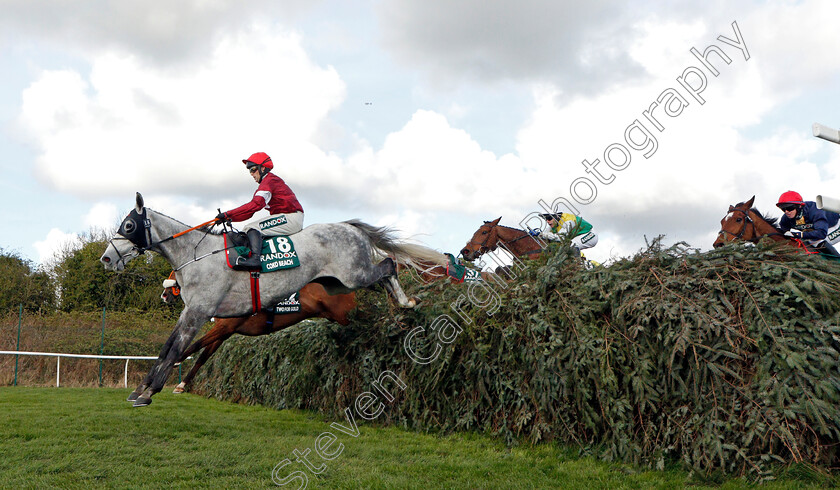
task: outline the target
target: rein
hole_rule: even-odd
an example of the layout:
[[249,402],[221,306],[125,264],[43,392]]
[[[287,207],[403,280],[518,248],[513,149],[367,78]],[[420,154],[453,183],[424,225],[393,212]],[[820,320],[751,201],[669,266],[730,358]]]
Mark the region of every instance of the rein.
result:
[[[115,237],[109,240],[109,242],[117,253],[119,260],[125,261],[123,256],[113,242],[118,239],[126,240],[133,244],[139,255],[144,254],[147,250],[151,250],[162,244],[205,226],[217,223],[217,218],[208,221],[154,242],[151,239],[151,221],[146,218],[146,211],[144,207],[142,214],[133,209],[122,223],[118,232],[119,237]],[[222,252],[235,247],[231,246],[210,252],[206,254],[192,259],[174,268],[173,273],[179,271],[188,265],[218,253]],[[142,222],[142,228],[138,226],[137,221]]]

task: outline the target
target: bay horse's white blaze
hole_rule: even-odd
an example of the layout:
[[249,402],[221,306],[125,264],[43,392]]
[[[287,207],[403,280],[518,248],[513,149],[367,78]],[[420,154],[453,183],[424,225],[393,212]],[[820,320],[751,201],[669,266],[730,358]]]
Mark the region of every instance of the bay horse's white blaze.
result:
[[[167,216],[144,207],[142,196],[138,192],[136,207],[122,223],[117,237],[111,241],[100,260],[108,270],[122,270],[128,262],[146,250],[159,252],[177,272],[177,279],[185,306],[171,335],[164,345],[157,361],[146,377],[129,398],[138,406],[149,405],[152,395],[161,390],[175,362],[193,339],[199,328],[212,317],[237,317],[251,314],[251,291],[248,272],[233,271],[226,265],[223,236],[200,229],[172,239],[172,237],[190,227]],[[350,221],[342,223],[314,224],[293,236],[301,266],[293,269],[262,274],[260,281],[260,299],[263,305],[276,304],[312,281],[321,283],[330,294],[344,293],[381,283],[403,308],[413,308],[417,300],[407,298],[397,280],[394,260],[409,265],[422,261],[436,261],[445,265],[447,257],[426,247],[398,242],[387,229],[379,228],[357,221]],[[389,256],[395,259],[386,258],[374,263],[376,259]]]

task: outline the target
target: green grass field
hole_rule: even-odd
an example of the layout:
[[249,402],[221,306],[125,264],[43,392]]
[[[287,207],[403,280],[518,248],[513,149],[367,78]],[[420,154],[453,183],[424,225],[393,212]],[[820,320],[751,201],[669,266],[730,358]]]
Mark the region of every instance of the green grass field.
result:
[[[273,487],[272,470],[286,458],[292,462],[278,471],[278,481],[299,471],[308,479],[308,488],[672,488],[689,485],[701,489],[707,482],[695,480],[686,472],[675,470],[663,472],[635,469],[629,466],[605,463],[577,455],[575,451],[548,445],[509,447],[491,438],[475,434],[441,436],[361,425],[356,437],[330,427],[333,421],[349,427],[347,420],[326,420],[316,414],[233,404],[187,394],[174,396],[167,390],[155,397],[154,405],[136,410],[125,400],[130,390],[117,389],[0,387],[0,488],[178,487],[245,488]],[[802,469],[761,488],[805,488],[836,485],[838,481]],[[317,438],[328,431],[337,436],[332,446],[321,448],[332,459],[326,461],[314,453]],[[296,460],[295,451],[306,453],[306,459],[318,475]],[[729,480],[718,488],[736,488],[747,486],[742,480]],[[285,488],[298,488],[303,479],[291,476]]]

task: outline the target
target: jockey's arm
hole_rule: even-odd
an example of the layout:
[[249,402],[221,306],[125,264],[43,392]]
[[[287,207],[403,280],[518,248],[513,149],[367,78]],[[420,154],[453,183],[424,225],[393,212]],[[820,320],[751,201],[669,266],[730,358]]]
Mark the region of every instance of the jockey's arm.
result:
[[252,200],[243,205],[226,212],[226,214],[231,221],[238,222],[251,218],[254,214],[265,207],[266,199],[259,192],[254,195]]

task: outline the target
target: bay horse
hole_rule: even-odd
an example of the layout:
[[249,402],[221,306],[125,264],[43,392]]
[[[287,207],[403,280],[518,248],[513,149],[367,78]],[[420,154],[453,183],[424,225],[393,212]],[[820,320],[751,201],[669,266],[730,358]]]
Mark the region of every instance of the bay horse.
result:
[[529,232],[515,228],[499,225],[501,217],[497,219],[492,221],[486,221],[474,234],[461,251],[461,254],[465,260],[471,261],[488,252],[495,250],[502,243],[515,257],[537,258],[545,246],[535,237],[531,236]]
[[208,228],[198,232],[185,233],[192,228],[168,216],[145,207],[142,195],[137,193],[135,207],[123,221],[100,259],[106,270],[122,271],[127,263],[148,250],[160,253],[176,271],[185,305],[172,333],[163,346],[157,360],[141,383],[127,398],[137,407],[151,405],[151,397],[162,389],[175,363],[179,359],[202,325],[214,317],[241,317],[253,313],[253,303],[276,304],[311,282],[319,282],[329,294],[343,294],[380,283],[402,308],[413,308],[417,303],[416,298],[407,298],[397,279],[395,262],[389,255],[406,264],[413,265],[419,260],[446,263],[446,256],[426,247],[399,242],[388,228],[375,227],[357,220],[334,223],[312,225],[292,236],[300,263],[298,267],[262,275],[259,287],[253,289],[248,271],[234,271],[226,265],[224,237]]
[[[250,336],[268,335],[294,325],[305,319],[318,317],[327,319],[344,326],[350,324],[348,313],[356,307],[355,293],[329,295],[324,287],[317,283],[309,283],[300,290],[299,295],[300,311],[280,314],[264,310],[249,316],[229,318],[217,318],[213,327],[203,336],[184,351],[178,362],[181,363],[199,350],[203,350],[189,372],[172,392],[182,394],[204,364],[226,340],[235,334]],[[176,284],[169,285],[167,280],[164,284],[164,290],[161,297],[168,305],[177,301]]]
[[765,237],[777,242],[782,242],[791,246],[803,249],[806,253],[813,254],[818,253],[827,258],[835,259],[840,258],[836,254],[832,253],[831,248],[814,247],[796,238],[788,236],[777,226],[777,219],[764,216],[758,210],[753,207],[755,196],[752,196],[748,201],[729,206],[728,212],[721,220],[721,228],[712,246],[717,249],[727,243],[739,240],[755,243]]

